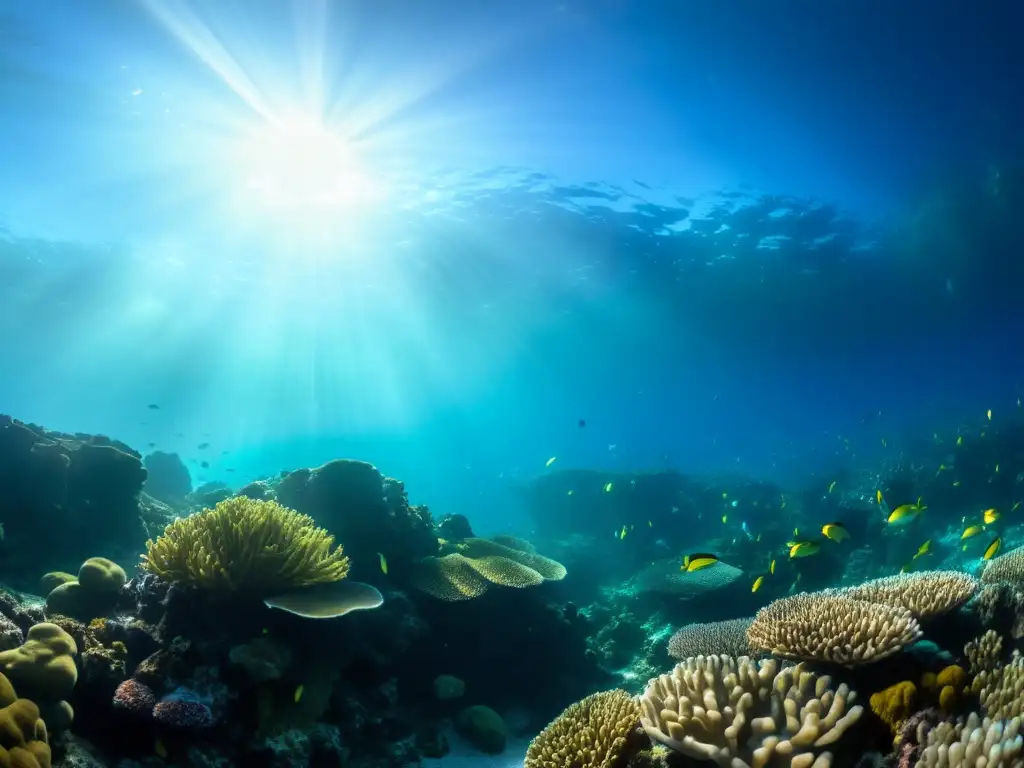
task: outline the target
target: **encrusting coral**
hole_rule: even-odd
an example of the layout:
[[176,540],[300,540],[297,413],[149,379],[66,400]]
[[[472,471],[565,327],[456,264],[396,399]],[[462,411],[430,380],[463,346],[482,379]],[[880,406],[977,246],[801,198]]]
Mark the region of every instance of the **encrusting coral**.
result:
[[917,696],[917,689],[912,681],[901,681],[873,694],[869,701],[872,712],[887,725],[895,737],[899,734],[905,721],[915,711],[915,704]]
[[642,746],[643,737],[639,728],[640,706],[637,700],[620,689],[593,694],[569,706],[530,742],[525,759],[523,768],[613,768],[623,763],[631,751],[630,747]]
[[914,768],[1013,768],[1021,768],[1024,764],[1021,753],[1024,746],[1020,733],[1021,718],[1010,720],[980,719],[978,713],[971,713],[965,722],[943,721],[927,732],[927,739]]
[[774,601],[757,612],[747,634],[751,647],[786,658],[825,661],[852,667],[878,661],[898,652],[921,637],[921,629],[912,614],[903,608],[851,598],[839,592],[824,591],[816,593],[802,593]]
[[668,642],[668,655],[680,661],[690,657],[722,654],[733,656],[751,655],[746,633],[754,619],[748,617],[714,622],[698,622],[683,626],[672,635]]
[[[524,548],[517,548],[488,539],[470,538],[454,544],[455,551],[440,557],[427,557],[418,562],[411,570],[409,577],[411,585],[428,595],[447,601],[457,601],[475,598],[483,594],[493,585],[516,588],[535,586],[549,580],[559,581],[566,576],[566,569],[561,563]],[[506,538],[506,542],[518,541],[522,547],[529,546],[527,542]]]
[[956,571],[923,571],[911,573],[904,573],[872,580],[860,585],[839,590],[840,594],[852,599],[878,603],[907,610],[917,619],[929,619],[945,614],[963,605],[975,595],[980,587],[979,581],[970,575]]
[[824,749],[835,744],[863,713],[862,706],[850,706],[857,696],[845,684],[831,690],[829,677],[816,675],[803,664],[782,668],[775,659],[755,661],[747,657],[710,656],[686,659],[670,672],[650,681],[641,699],[641,725],[652,740],[693,759],[716,762],[721,768],[760,768],[770,763],[798,768],[826,768],[831,765],[833,755]]
[[316,526],[312,518],[284,507],[275,502],[236,497],[218,503],[214,508],[172,522],[155,542],[149,541],[142,562],[145,569],[169,581],[208,590],[224,592],[244,591],[267,596],[286,592],[297,587],[340,581],[348,575],[349,561],[328,531]]

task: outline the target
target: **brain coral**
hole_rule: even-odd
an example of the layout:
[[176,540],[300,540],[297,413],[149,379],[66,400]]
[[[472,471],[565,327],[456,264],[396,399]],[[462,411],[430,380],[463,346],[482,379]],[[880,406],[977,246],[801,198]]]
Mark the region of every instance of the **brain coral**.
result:
[[266,596],[283,593],[298,587],[339,581],[348,575],[349,561],[327,530],[316,527],[312,518],[281,506],[278,502],[237,497],[218,502],[215,507],[172,522],[155,542],[149,540],[142,564],[147,570],[169,581],[209,590],[227,592],[241,590]]
[[0,765],[21,768],[50,768],[51,756],[46,727],[40,716],[38,708],[32,701],[18,698],[12,685],[6,677],[0,674]]
[[682,627],[673,634],[668,643],[668,654],[679,661],[690,657],[715,655],[742,656],[749,655],[750,650],[747,638],[747,632],[753,620],[752,618],[742,618],[715,622],[693,623]]
[[637,739],[639,734],[640,706],[637,700],[620,689],[593,694],[569,706],[536,737],[530,742],[523,768],[612,768],[622,763],[629,753],[631,744],[639,746]]
[[923,571],[912,573],[904,573],[872,580],[861,585],[840,590],[840,594],[853,599],[883,604],[907,610],[919,619],[926,619],[942,615],[958,608],[972,598],[980,587],[979,581],[971,575],[955,571]]
[[852,667],[884,659],[919,639],[922,631],[910,611],[893,606],[852,599],[838,592],[825,591],[816,593],[802,593],[777,600],[758,611],[746,635],[752,647],[786,658],[826,661]]
[[845,684],[832,691],[829,677],[815,675],[802,664],[779,670],[777,660],[754,661],[746,657],[711,656],[687,659],[670,672],[650,681],[641,699],[643,729],[651,739],[695,760],[716,762],[721,768],[747,768],[773,763],[801,768],[828,768],[833,756],[824,749],[836,743],[861,716],[863,707],[851,705],[856,696]]

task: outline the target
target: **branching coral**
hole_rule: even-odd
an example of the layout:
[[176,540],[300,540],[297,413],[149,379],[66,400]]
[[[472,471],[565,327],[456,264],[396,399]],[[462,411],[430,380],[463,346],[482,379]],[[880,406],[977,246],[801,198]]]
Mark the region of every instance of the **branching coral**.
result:
[[147,552],[142,561],[146,569],[169,581],[209,590],[222,592],[243,591],[267,595],[279,594],[298,587],[338,581],[347,577],[350,562],[326,530],[316,527],[312,518],[284,507],[275,502],[236,497],[218,503],[214,508],[172,522],[157,540],[147,542]]
[[909,611],[916,619],[927,619],[942,615],[958,608],[976,594],[980,586],[979,582],[971,575],[955,571],[920,571],[922,572],[900,574],[872,580],[858,586],[842,589],[840,593],[852,599],[884,604]]
[[716,622],[694,623],[682,627],[673,634],[668,643],[668,655],[678,660],[683,660],[690,657],[716,655],[743,656],[751,653],[747,639],[747,631],[752,622],[752,618],[741,618]]
[[982,573],[981,579],[984,584],[1005,583],[1024,589],[1024,545],[1008,552],[989,561]]
[[976,678],[984,671],[992,671],[1002,664],[1003,652],[1002,637],[993,630],[988,630],[979,638],[966,644],[964,649],[968,662],[968,670],[972,676]]
[[1022,750],[1024,743],[1020,735],[1020,719],[1002,720],[980,719],[977,713],[971,713],[965,722],[941,722],[928,732],[926,746],[922,749],[915,768],[1017,768],[1023,767]]
[[984,713],[989,717],[999,719],[1008,719],[1024,715],[1024,658],[1015,652],[1013,659],[1008,663],[994,668],[980,671],[975,678],[973,686],[978,693]]
[[833,757],[824,749],[836,743],[861,716],[863,707],[851,705],[856,696],[845,684],[832,691],[829,677],[815,675],[802,664],[779,670],[775,659],[754,661],[746,657],[711,656],[687,659],[670,672],[650,681],[641,699],[641,724],[651,739],[695,760],[713,761],[723,768],[760,768],[770,763],[798,768],[828,768]]
[[567,708],[535,738],[531,741],[525,757],[524,768],[613,768],[623,762],[629,755],[631,746],[638,746],[640,707],[636,699],[620,689],[592,694]]
[[921,637],[920,627],[910,612],[902,608],[853,599],[839,592],[824,591],[816,593],[803,593],[774,601],[758,612],[747,633],[751,647],[787,658],[824,661],[850,666],[855,666],[885,659]]

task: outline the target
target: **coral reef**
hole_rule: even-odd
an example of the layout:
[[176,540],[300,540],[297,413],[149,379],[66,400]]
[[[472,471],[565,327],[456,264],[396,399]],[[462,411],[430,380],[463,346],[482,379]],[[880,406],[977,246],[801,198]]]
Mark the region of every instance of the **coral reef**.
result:
[[892,655],[921,637],[921,629],[910,611],[893,606],[853,599],[837,592],[803,593],[775,601],[758,611],[747,633],[748,640],[752,647],[786,658],[826,661],[848,666],[854,666],[875,662]]
[[339,581],[347,576],[350,562],[326,531],[316,527],[312,519],[272,502],[257,501],[244,496],[219,502],[214,508],[176,521],[155,541],[148,542],[143,564],[147,570],[173,583],[222,592],[242,591],[267,596],[284,593],[297,587]]
[[46,596],[46,611],[48,615],[52,614],[63,615],[85,622],[98,617],[103,617],[114,609],[127,579],[126,573],[119,565],[108,559],[100,557],[92,557],[85,561],[80,568],[77,578],[64,579],[63,575],[50,573],[43,577],[44,587],[47,581],[62,580]]
[[680,628],[671,637],[668,644],[668,655],[678,660],[699,656],[724,655],[737,657],[750,655],[751,651],[747,637],[748,631],[753,621],[752,617],[714,622],[693,623]]
[[746,657],[711,656],[688,659],[649,683],[641,700],[641,722],[645,732],[654,741],[695,760],[714,762],[723,768],[766,765],[776,756],[783,765],[828,767],[833,760],[827,748],[836,744],[861,716],[863,707],[853,704],[856,695],[844,684],[833,690],[828,677],[819,677],[803,664],[780,669],[775,660],[754,661]]
[[18,697],[12,684],[4,675],[0,673],[0,765],[13,768],[51,768],[51,753],[46,725],[40,716],[39,709],[33,701]]
[[1020,768],[1023,764],[1024,741],[1020,734],[1020,719],[1006,720],[981,719],[977,713],[971,713],[965,722],[943,721],[929,731],[915,768],[978,768],[984,766],[995,768]]
[[852,599],[882,604],[906,610],[919,620],[934,618],[955,610],[972,598],[981,586],[971,575],[955,571],[919,571],[875,579],[857,586],[841,589],[841,594]]
[[527,750],[524,764],[525,768],[615,768],[625,763],[641,743],[639,723],[641,711],[638,701],[620,689],[593,694],[569,706],[532,740]]

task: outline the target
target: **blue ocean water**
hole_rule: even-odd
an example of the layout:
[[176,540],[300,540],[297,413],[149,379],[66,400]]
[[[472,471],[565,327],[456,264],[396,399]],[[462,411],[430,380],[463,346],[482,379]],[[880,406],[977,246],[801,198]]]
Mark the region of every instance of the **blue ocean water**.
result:
[[[836,435],[860,442],[863,451],[898,450],[903,436],[1014,408],[1021,378],[1018,238],[1012,206],[1020,204],[1021,62],[1011,3],[968,14],[963,3],[826,5],[803,2],[719,5],[663,2],[383,3],[52,1],[11,5],[0,17],[0,265],[1,411],[57,429],[111,434],[135,447],[179,451],[200,480],[243,481],[343,455],[372,460],[440,511],[469,514],[481,531],[530,531],[514,492],[556,457],[558,467],[734,471],[778,479],[843,462]],[[348,189],[315,190],[332,162],[320,128],[342,141]]]

